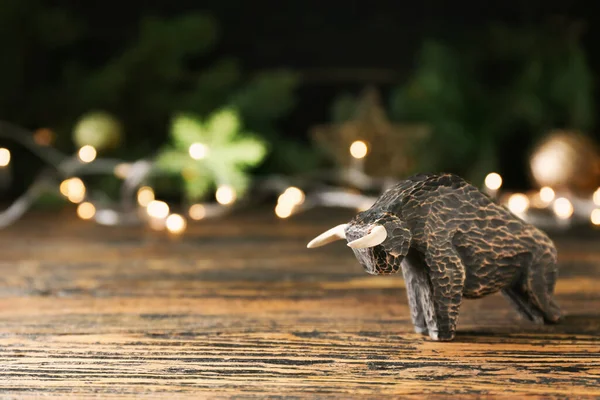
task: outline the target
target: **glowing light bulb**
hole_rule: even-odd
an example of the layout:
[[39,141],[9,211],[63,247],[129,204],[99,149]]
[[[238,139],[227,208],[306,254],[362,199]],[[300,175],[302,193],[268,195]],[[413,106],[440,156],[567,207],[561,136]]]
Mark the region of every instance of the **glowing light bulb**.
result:
[[68,200],[74,203],[80,203],[85,197],[86,189],[84,183],[78,178],[75,177],[62,181],[59,187],[61,194],[68,198]]
[[293,214],[292,213],[294,206],[286,203],[278,203],[276,207],[275,208],[275,213],[279,218],[284,219],[289,217]]
[[185,219],[181,215],[177,214],[170,214],[166,220],[166,227],[168,231],[175,234],[179,234],[183,232],[186,228],[187,224]]
[[152,188],[145,186],[139,189],[137,193],[137,200],[139,205],[143,207],[145,207],[149,205],[155,198],[154,192]]
[[47,146],[51,145],[53,141],[55,136],[53,131],[47,128],[41,128],[37,130],[36,130],[33,136],[34,142],[39,145],[42,146]]
[[114,172],[115,176],[121,179],[125,179],[128,175],[131,167],[131,164],[127,163],[121,163],[117,165],[116,165],[114,169]]
[[516,214],[520,214],[526,212],[529,207],[529,199],[526,195],[519,193],[515,193],[509,197],[508,203],[508,207],[510,211]]
[[303,203],[305,199],[305,195],[303,191],[296,187],[290,187],[285,190],[285,192],[278,198],[282,201],[290,202],[291,204],[298,205]]
[[5,148],[0,148],[0,167],[7,167],[10,162],[11,158],[11,154],[9,150]]
[[540,197],[543,202],[548,203],[552,202],[553,201],[555,197],[555,193],[553,189],[549,187],[542,187],[540,190]]
[[571,217],[574,211],[572,204],[568,199],[564,198],[559,198],[554,201],[553,210],[556,216],[561,219],[567,219]]
[[218,187],[215,195],[217,202],[223,205],[228,205],[234,202],[236,198],[236,194],[234,189],[230,186],[226,185],[222,185]]
[[594,192],[593,197],[593,202],[598,206],[600,206],[600,188],[599,188]]
[[368,153],[368,147],[366,143],[363,141],[359,140],[353,142],[350,147],[350,152],[351,156],[357,159],[361,159],[365,157]]
[[82,202],[84,203],[79,204],[77,208],[77,214],[81,219],[88,220],[93,218],[96,212],[96,210],[95,206],[91,203],[87,202]]
[[190,217],[194,220],[199,220],[203,219],[206,215],[206,210],[204,206],[200,204],[193,204],[189,209],[188,213]]
[[162,201],[152,200],[147,206],[146,211],[149,216],[155,218],[162,219],[166,218],[169,214],[169,208],[168,204]]
[[493,172],[493,173],[488,174],[485,179],[484,183],[487,188],[491,190],[498,190],[502,185],[502,177],[497,173]]
[[86,146],[81,147],[78,153],[78,156],[81,161],[85,163],[89,163],[93,161],[96,157],[97,156],[97,152],[95,148],[93,146],[89,145],[84,145]]
[[189,153],[190,157],[196,160],[200,160],[205,158],[208,154],[208,147],[205,145],[201,143],[193,143],[189,148]]
[[590,219],[593,225],[600,225],[600,209],[595,209],[591,212]]
[[149,227],[153,230],[157,231],[161,231],[165,229],[166,225],[165,219],[151,218],[148,222]]

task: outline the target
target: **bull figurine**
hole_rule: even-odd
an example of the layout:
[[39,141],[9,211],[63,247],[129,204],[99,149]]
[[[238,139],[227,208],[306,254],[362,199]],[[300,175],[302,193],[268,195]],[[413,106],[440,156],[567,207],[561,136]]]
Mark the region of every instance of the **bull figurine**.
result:
[[462,298],[480,298],[501,290],[521,315],[536,323],[557,323],[562,313],[552,297],[558,274],[556,248],[547,235],[535,227],[518,218],[460,177],[452,174],[419,174],[406,179],[383,194],[370,209],[360,213],[348,223],[336,226],[313,239],[306,247],[314,248],[345,238],[360,264],[371,274],[389,274],[398,272],[401,268],[405,282],[412,321],[416,332],[427,335],[433,340],[448,341],[454,339]]

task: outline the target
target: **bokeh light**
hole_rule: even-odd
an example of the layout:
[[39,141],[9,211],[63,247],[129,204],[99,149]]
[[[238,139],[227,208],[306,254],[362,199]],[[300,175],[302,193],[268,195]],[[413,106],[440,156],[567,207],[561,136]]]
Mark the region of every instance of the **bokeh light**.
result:
[[93,218],[96,212],[96,210],[95,206],[91,203],[87,202],[82,202],[84,203],[79,204],[77,208],[77,214],[81,219],[88,220]]
[[190,157],[196,160],[200,160],[206,158],[206,157],[208,153],[208,147],[205,145],[201,143],[193,143],[189,148],[189,153]]
[[85,197],[86,190],[85,186],[83,182],[80,178],[74,177],[62,181],[59,187],[60,192],[70,201],[74,203],[79,203],[83,201]]
[[155,197],[153,189],[147,186],[144,186],[139,189],[137,193],[137,200],[139,205],[143,207],[147,207],[154,199],[155,201]]
[[11,158],[11,154],[9,150],[5,148],[0,148],[0,167],[6,167],[10,162]]
[[287,203],[295,205],[298,205],[303,203],[305,199],[305,195],[303,191],[296,187],[290,187],[285,190],[283,194],[280,195],[278,199],[278,203]]
[[574,211],[573,205],[568,199],[564,198],[557,198],[554,203],[553,210],[556,216],[561,219],[567,219],[571,217]]
[[115,176],[121,179],[125,179],[129,174],[129,172],[131,168],[131,164],[127,163],[121,163],[117,165],[116,165],[114,169],[114,172]]
[[530,201],[529,203],[529,199],[526,195],[519,193],[515,193],[510,196],[508,202],[508,207],[510,211],[516,214],[521,214],[527,211],[529,207]]
[[292,214],[294,206],[293,204],[285,203],[278,203],[276,207],[275,208],[275,212],[276,216],[282,219],[289,218]]
[[600,209],[595,209],[591,212],[590,219],[593,225],[600,225]]
[[169,214],[169,208],[168,204],[162,201],[153,200],[147,206],[146,210],[149,216],[155,218],[162,219],[166,218]]
[[600,188],[599,188],[594,192],[593,197],[593,202],[598,206],[600,206]]
[[206,215],[206,208],[201,204],[195,204],[189,207],[188,213],[191,219],[195,220],[199,220],[203,219]]
[[185,219],[181,215],[177,214],[170,214],[166,220],[166,227],[168,231],[174,234],[180,234],[184,232],[186,228],[187,224]]
[[54,132],[51,130],[47,128],[40,128],[34,132],[33,138],[35,143],[41,146],[50,146],[54,140],[55,136]]
[[357,159],[361,159],[365,157],[368,153],[368,147],[366,143],[363,141],[359,140],[353,142],[350,147],[350,153],[353,157]]
[[546,203],[549,203],[553,201],[555,197],[555,192],[552,188],[548,187],[542,187],[539,194],[542,201]]
[[223,205],[228,205],[234,202],[236,198],[236,194],[234,189],[228,185],[222,185],[218,187],[215,195],[217,202]]
[[486,187],[489,189],[494,190],[498,190],[502,185],[502,177],[497,173],[494,172],[487,175],[484,182]]
[[86,146],[81,147],[78,153],[78,156],[81,161],[85,163],[89,163],[95,160],[97,153],[96,149],[93,146],[89,145],[84,145]]

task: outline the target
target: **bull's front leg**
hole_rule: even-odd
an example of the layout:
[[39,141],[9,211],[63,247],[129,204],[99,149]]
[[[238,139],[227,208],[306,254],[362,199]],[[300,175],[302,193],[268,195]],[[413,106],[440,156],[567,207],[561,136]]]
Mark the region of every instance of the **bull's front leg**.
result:
[[460,305],[462,301],[465,277],[465,267],[451,243],[447,242],[441,245],[430,246],[425,255],[425,262],[429,276],[429,296],[422,296],[424,313],[430,337],[434,340],[447,341],[454,339],[459,313]]
[[428,331],[423,305],[425,303],[429,304],[430,300],[424,300],[423,297],[431,297],[431,291],[427,274],[427,268],[423,260],[423,256],[415,250],[411,249],[408,254],[402,262],[402,270],[406,288],[408,301],[412,320],[415,332],[427,335]]

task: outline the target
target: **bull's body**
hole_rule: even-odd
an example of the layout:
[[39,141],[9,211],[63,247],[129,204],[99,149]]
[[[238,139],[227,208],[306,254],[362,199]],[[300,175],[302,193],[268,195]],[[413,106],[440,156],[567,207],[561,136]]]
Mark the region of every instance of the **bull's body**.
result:
[[475,187],[457,176],[449,174],[420,174],[403,181],[388,191],[368,210],[357,215],[344,229],[347,241],[355,241],[369,234],[373,227],[379,225],[385,227],[385,239],[379,244],[364,248],[353,248],[357,258],[369,273],[378,274],[394,273],[402,269],[406,284],[412,319],[417,332],[427,333],[435,340],[451,340],[454,336],[462,298],[478,298],[501,290],[524,316],[535,322],[556,322],[560,317],[560,310],[553,300],[552,295],[557,277],[557,253],[552,241],[540,230],[518,218],[505,208],[495,203]]

